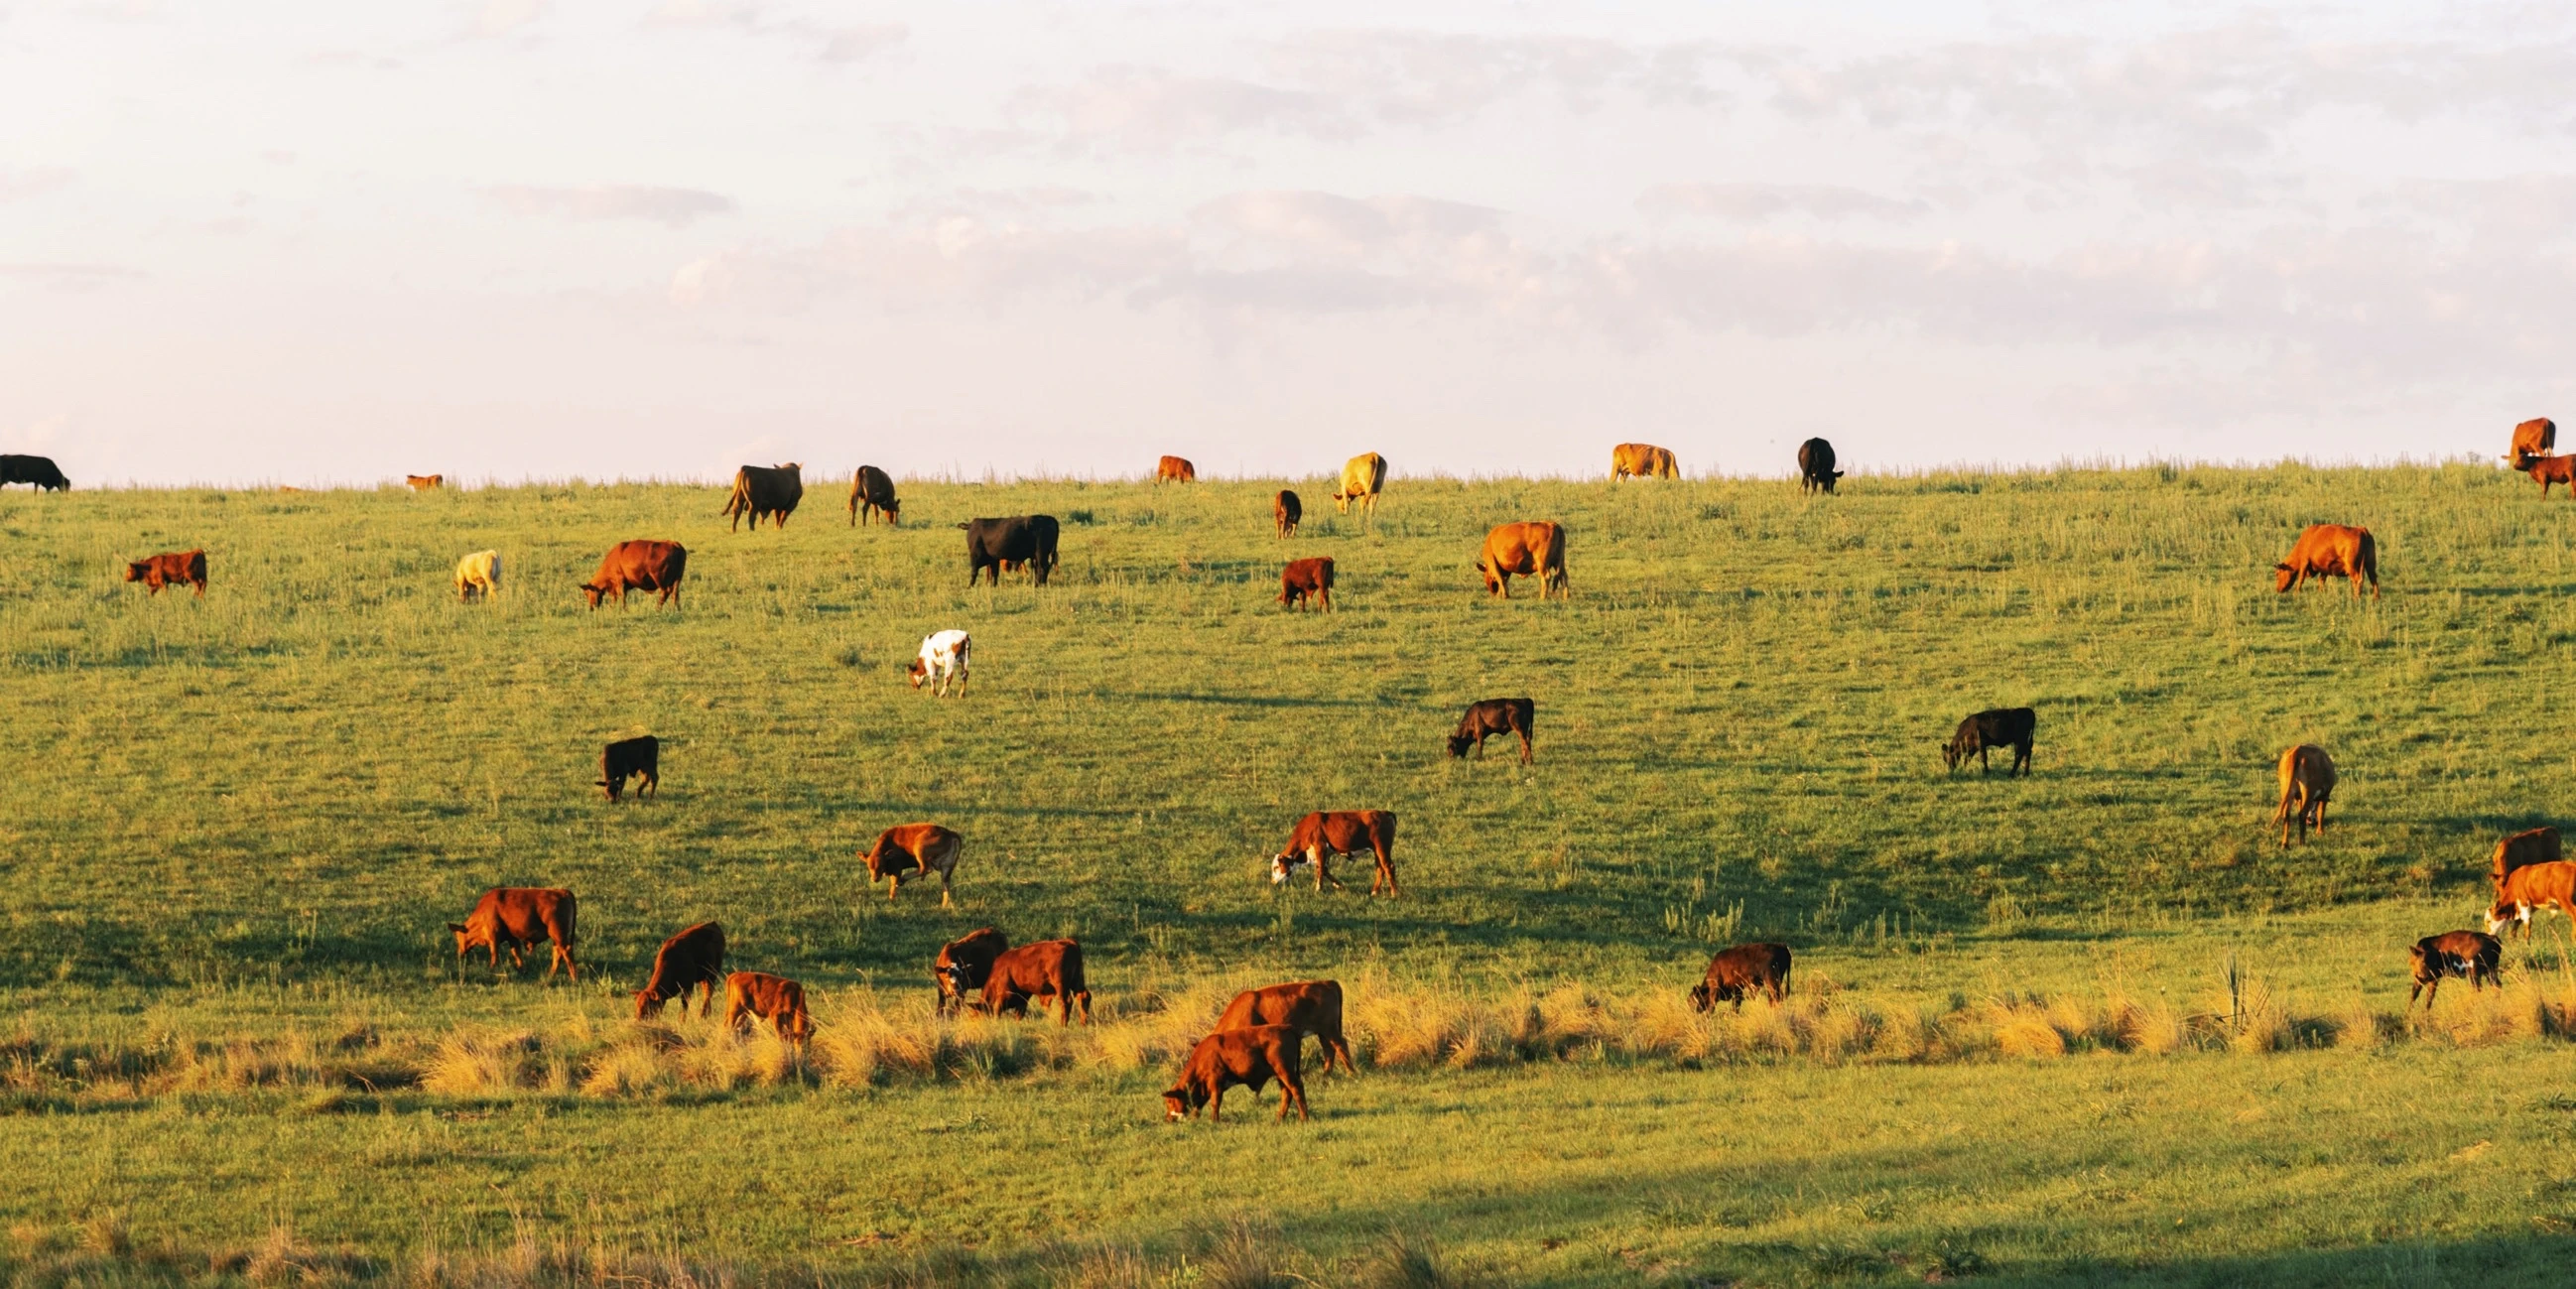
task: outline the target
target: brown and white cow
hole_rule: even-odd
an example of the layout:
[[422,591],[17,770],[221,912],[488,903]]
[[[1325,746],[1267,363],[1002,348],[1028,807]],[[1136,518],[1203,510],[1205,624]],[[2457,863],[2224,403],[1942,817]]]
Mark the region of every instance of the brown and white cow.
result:
[[2281,847],[2288,847],[2293,822],[2303,843],[2311,826],[2321,835],[2324,830],[2325,811],[2336,783],[2336,770],[2324,748],[2302,743],[2284,751],[2277,770],[2279,801],[2274,821],[2283,824]]
[[2485,916],[2485,929],[2491,935],[2510,925],[2519,927],[2524,938],[2529,939],[2531,917],[2552,906],[2576,920],[2576,862],[2560,861],[2528,865],[2509,873],[2499,887],[2498,898]]
[[1307,607],[1310,599],[1328,613],[1332,610],[1331,594],[1335,579],[1335,564],[1332,557],[1311,557],[1288,562],[1283,570],[1279,602],[1284,607]]
[[1302,502],[1296,492],[1282,489],[1274,496],[1274,516],[1276,535],[1279,539],[1293,538],[1302,519]]
[[943,881],[942,906],[948,906],[953,871],[962,852],[962,836],[956,832],[937,823],[913,823],[886,828],[877,839],[872,849],[859,856],[871,875],[871,885],[880,879],[887,882],[890,903],[896,898],[900,882],[908,877],[925,877],[935,872]]
[[2287,593],[2301,586],[2307,578],[2349,577],[2356,598],[2360,597],[2365,579],[2374,598],[2379,595],[2375,537],[2365,528],[2319,523],[2305,528],[2286,560],[2276,564],[2276,592]]
[[547,976],[550,980],[559,968],[576,981],[579,973],[572,952],[577,935],[577,900],[572,890],[557,888],[492,888],[483,893],[464,924],[448,923],[460,960],[472,947],[485,947],[491,964],[497,968],[500,951],[506,947],[514,970],[523,965],[523,949],[545,940],[553,949]]
[[2501,943],[2492,935],[2466,930],[2457,930],[2420,939],[2410,950],[2413,983],[2409,1003],[2410,1009],[2418,995],[2423,997],[2427,1010],[2431,1009],[2441,981],[2446,978],[2468,978],[2479,992],[2490,980],[2501,987],[2500,971]]
[[779,1037],[801,1048],[809,1041],[813,1026],[801,982],[764,973],[743,971],[733,973],[726,978],[727,1012],[724,1023],[728,1029],[742,1029],[750,1017],[769,1021]]
[[983,927],[943,946],[934,961],[932,972],[938,995],[936,1014],[947,1015],[961,1007],[969,994],[980,994],[996,959],[1010,948],[1007,938],[995,928]]
[[1080,945],[1072,939],[1059,939],[1010,948],[996,956],[984,982],[982,1010],[997,1018],[1008,1012],[1025,1015],[1029,1001],[1052,999],[1056,1002],[1060,1025],[1069,1024],[1078,1011],[1083,1024],[1090,1024],[1092,997],[1086,982]]
[[614,594],[623,608],[630,590],[657,591],[659,604],[677,604],[688,555],[684,546],[673,542],[639,539],[622,542],[608,551],[593,579],[580,586],[594,612],[606,596]]
[[1552,521],[1530,521],[1501,524],[1490,530],[1476,564],[1490,594],[1510,599],[1510,579],[1514,576],[1537,576],[1542,582],[1542,600],[1552,594],[1560,598],[1568,598],[1563,527]]
[[188,584],[193,586],[197,597],[203,598],[207,583],[206,558],[203,548],[184,552],[155,554],[144,560],[128,562],[124,575],[125,582],[141,582],[147,586],[149,595],[156,595],[166,585]]
[[1155,478],[1157,482],[1195,482],[1195,466],[1189,461],[1178,456],[1164,455],[1159,459]]
[[1318,1037],[1325,1059],[1322,1072],[1331,1073],[1337,1061],[1345,1072],[1356,1073],[1343,1029],[1344,994],[1341,986],[1334,979],[1277,984],[1243,991],[1230,1001],[1214,1028],[1219,1032],[1273,1025],[1287,1025]]
[[1748,991],[1761,990],[1775,1006],[1789,993],[1793,954],[1785,944],[1765,942],[1736,945],[1714,955],[1706,970],[1703,982],[1690,990],[1688,999],[1695,1010],[1709,1013],[1719,1001],[1731,1002],[1739,1013]]
[[700,994],[700,1016],[710,1015],[716,986],[725,979],[726,939],[721,925],[712,921],[692,925],[668,938],[658,950],[647,984],[635,994],[637,1020],[655,1016],[667,1002],[677,999],[682,1017],[688,1015],[689,995],[694,988]]
[[1674,454],[1665,448],[1639,443],[1622,443],[1614,446],[1612,476],[1613,481],[1628,477],[1673,479],[1679,474]]
[[1285,848],[1272,860],[1272,884],[1285,884],[1298,866],[1312,864],[1316,871],[1315,888],[1319,893],[1328,881],[1337,891],[1344,885],[1329,873],[1329,861],[1337,855],[1357,855],[1364,850],[1373,853],[1377,865],[1369,894],[1399,895],[1391,854],[1396,838],[1397,819],[1393,813],[1381,810],[1313,812],[1299,819]]
[[2543,826],[2515,833],[2500,840],[2491,857],[2491,881],[2500,892],[2503,881],[2512,871],[2532,864],[2558,861],[2564,858],[2559,831],[2555,827]]
[[1310,1120],[1300,1069],[1303,1031],[1291,1025],[1266,1025],[1211,1033],[1198,1042],[1184,1062],[1174,1085],[1163,1094],[1169,1122],[1195,1117],[1204,1108],[1212,1121],[1220,1121],[1222,1097],[1232,1087],[1245,1086],[1257,1095],[1274,1077],[1282,1087],[1279,1119],[1283,1122],[1292,1103],[1302,1120]]

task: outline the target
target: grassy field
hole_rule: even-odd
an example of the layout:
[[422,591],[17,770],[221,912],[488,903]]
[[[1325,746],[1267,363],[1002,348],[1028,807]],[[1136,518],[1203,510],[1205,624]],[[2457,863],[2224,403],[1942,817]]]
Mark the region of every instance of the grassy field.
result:
[[[22,1278],[542,1278],[534,1267],[669,1279],[674,1268],[907,1283],[1261,1283],[1255,1263],[1317,1283],[1437,1283],[1384,1242],[1437,1248],[1449,1281],[1539,1285],[1862,1282],[1976,1274],[2008,1282],[2537,1282],[2553,1273],[2576,1215],[2567,1029],[2576,989],[2559,923],[2512,953],[2509,996],[2448,997],[2434,1026],[2403,1020],[2406,942],[2474,921],[2495,836],[2546,821],[2572,758],[2549,701],[2576,618],[2565,508],[2491,467],[1856,475],[1831,499],[1772,480],[1657,484],[1396,478],[1373,526],[1323,512],[1292,542],[1272,539],[1266,483],[905,485],[906,527],[848,530],[824,486],[785,532],[727,533],[714,487],[566,484],[422,494],[153,491],[0,495],[0,710],[14,754],[0,785],[0,980],[17,1011],[0,1148],[23,1181],[0,1199]],[[1223,987],[1318,973],[1353,981],[1367,1075],[1316,1083],[1317,1124],[1162,1128],[1154,1090]],[[705,917],[726,923],[736,965],[797,975],[819,990],[825,1041],[807,1064],[685,1024],[634,1032],[624,1001],[663,935]],[[1108,1024],[1089,1038],[927,1020],[924,963],[940,942],[980,925],[1083,940]],[[566,884],[582,894],[582,983],[548,987],[457,964],[443,928],[489,884]],[[1310,808],[1395,810],[1402,900],[1270,887],[1265,859]],[[1799,998],[1708,1023],[1672,1014],[1712,946],[1760,936],[1798,948]],[[1470,566],[1488,524],[1543,516],[1568,525],[1572,602],[1486,601]],[[2379,535],[2385,598],[2272,593],[2267,570],[2303,524],[2364,523]],[[1066,521],[1056,583],[966,590],[958,520],[1039,510]],[[575,587],[611,542],[645,535],[692,548],[683,608],[586,611]],[[853,858],[881,827],[928,818],[966,834],[954,908],[918,886],[890,906]],[[2035,776],[1945,776],[1936,747],[1967,711],[2027,703],[2040,711]],[[2267,827],[2279,749],[2319,741],[2341,768],[2333,832],[2285,854]],[[1447,760],[1440,741],[1467,700],[1515,693],[1538,701],[1538,765]],[[590,786],[601,741],[646,730],[665,739],[660,800],[611,806]],[[899,674],[922,634],[955,625],[976,635],[974,693],[941,702]],[[121,559],[205,546],[214,584],[203,602],[120,583]],[[1277,566],[1307,553],[1338,559],[1337,614],[1280,612]],[[502,551],[503,597],[461,607],[447,581],[458,555]]]

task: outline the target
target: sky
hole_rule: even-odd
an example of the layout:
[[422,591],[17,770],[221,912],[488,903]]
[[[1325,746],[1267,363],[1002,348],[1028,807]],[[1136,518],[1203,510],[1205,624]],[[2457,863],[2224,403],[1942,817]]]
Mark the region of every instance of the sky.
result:
[[1616,442],[1670,446],[1688,474],[1786,475],[1800,440],[1822,434],[1854,471],[2083,460],[2494,459],[2516,421],[2576,407],[2576,9],[2525,3],[2272,7],[2042,3],[1467,3],[795,5],[736,0],[314,3],[0,2],[0,451],[50,454],[76,484],[367,483],[434,470],[457,480],[723,478],[738,464],[801,461],[813,479],[872,462],[902,476],[1139,475],[1173,452],[1209,475],[1317,475],[1374,449],[1401,475],[1602,474]]

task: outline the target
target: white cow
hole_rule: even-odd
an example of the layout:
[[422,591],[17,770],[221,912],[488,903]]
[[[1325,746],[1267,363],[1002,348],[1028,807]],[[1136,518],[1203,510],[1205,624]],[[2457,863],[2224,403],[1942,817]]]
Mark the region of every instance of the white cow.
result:
[[470,554],[462,558],[456,568],[455,581],[461,601],[471,602],[478,593],[488,596],[498,592],[502,573],[501,556],[494,550],[485,550]]
[[958,693],[962,696],[966,690],[971,650],[970,636],[965,630],[950,629],[936,632],[924,639],[917,658],[908,669],[911,682],[916,689],[934,681],[933,694],[945,696],[951,676],[955,679]]

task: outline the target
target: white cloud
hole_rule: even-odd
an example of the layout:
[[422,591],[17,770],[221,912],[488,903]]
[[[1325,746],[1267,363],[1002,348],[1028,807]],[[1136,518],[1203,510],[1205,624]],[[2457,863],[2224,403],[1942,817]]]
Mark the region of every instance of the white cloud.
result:
[[0,169],[0,202],[21,200],[68,188],[77,176],[74,170],[58,167],[37,167],[24,169]]
[[1808,184],[1725,183],[1660,184],[1641,195],[1637,203],[1639,210],[1657,216],[1696,215],[1749,223],[1765,222],[1783,215],[1801,215],[1824,221],[1863,218],[1899,221],[1917,219],[1930,211],[1930,204],[1919,197],[1901,200],[1845,186]]
[[468,26],[472,35],[484,38],[496,38],[520,29],[541,16],[547,6],[547,0],[484,0]]
[[483,189],[486,199],[514,213],[525,215],[551,215],[580,220],[638,219],[661,223],[674,228],[686,226],[701,218],[735,212],[735,202],[719,193],[687,188],[614,185],[555,187],[504,185]]

